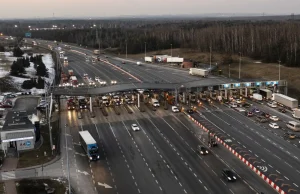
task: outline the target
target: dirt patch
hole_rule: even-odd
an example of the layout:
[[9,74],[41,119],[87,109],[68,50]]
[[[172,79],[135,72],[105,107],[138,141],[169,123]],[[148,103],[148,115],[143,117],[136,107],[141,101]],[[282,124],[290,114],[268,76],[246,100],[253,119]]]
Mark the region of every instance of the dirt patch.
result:
[[[241,64],[241,78],[245,79],[272,80],[279,80],[279,68],[278,64],[270,63],[261,63],[260,61],[256,60],[246,57],[242,57]],[[288,84],[288,95],[297,99],[300,100],[300,68],[290,67],[285,67],[283,63],[281,66],[281,80],[287,80]],[[201,53],[194,50],[188,49],[172,49],[172,56],[181,57],[195,61],[208,64],[210,63],[210,53]],[[229,76],[229,64],[222,65],[225,54],[213,53],[212,54],[212,64],[219,64],[219,69],[221,69],[224,76]],[[233,78],[238,78],[239,60],[239,55],[232,55],[232,62],[230,65],[230,76]],[[151,52],[147,52],[147,56],[158,54],[162,54],[171,55],[171,49],[166,50],[155,51]],[[141,54],[129,55],[128,54],[128,58],[144,61],[145,53],[139,53]],[[120,56],[125,58],[125,55],[120,55]]]
[[17,182],[16,183],[17,193],[20,194],[43,194],[47,193],[45,189],[45,185],[46,185],[50,188],[56,189],[55,190],[54,194],[65,194],[66,192],[66,182],[65,180],[53,179],[23,179]]

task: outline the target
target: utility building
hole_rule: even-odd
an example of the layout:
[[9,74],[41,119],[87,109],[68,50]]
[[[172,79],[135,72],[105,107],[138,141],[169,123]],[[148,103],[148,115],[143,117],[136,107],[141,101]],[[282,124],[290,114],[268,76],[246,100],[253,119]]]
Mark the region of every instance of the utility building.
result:
[[0,132],[1,137],[1,141],[0,148],[4,151],[5,155],[10,154],[14,154],[18,153],[18,151],[34,149],[35,142],[39,140],[40,136],[39,122],[33,122],[33,121],[29,119],[30,115],[28,116],[26,111],[11,111],[7,113],[6,119],[4,125]]

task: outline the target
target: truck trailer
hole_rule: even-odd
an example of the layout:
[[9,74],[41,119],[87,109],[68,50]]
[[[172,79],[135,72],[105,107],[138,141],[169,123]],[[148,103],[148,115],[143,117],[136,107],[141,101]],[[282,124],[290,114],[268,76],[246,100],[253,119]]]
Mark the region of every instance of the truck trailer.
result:
[[257,93],[253,93],[253,99],[258,101],[262,101],[263,100],[263,96],[262,95]]
[[183,60],[183,58],[175,57],[169,57],[171,58],[167,58],[167,63],[183,63],[184,58]]
[[95,50],[92,52],[96,55],[99,55],[100,54],[100,50]]
[[275,101],[291,109],[297,108],[298,106],[298,100],[292,98],[282,94],[276,93],[273,94],[274,100]]
[[79,131],[80,137],[80,141],[81,145],[86,153],[90,161],[95,161],[101,158],[98,152],[98,146],[96,142],[89,132],[87,131]]
[[264,99],[271,99],[272,97],[272,91],[267,89],[259,89],[259,94],[261,94]]
[[153,58],[151,57],[145,57],[145,62],[153,63],[152,62]]
[[189,74],[192,75],[200,76],[205,77],[209,76],[208,75],[208,70],[204,69],[196,68],[190,68]]

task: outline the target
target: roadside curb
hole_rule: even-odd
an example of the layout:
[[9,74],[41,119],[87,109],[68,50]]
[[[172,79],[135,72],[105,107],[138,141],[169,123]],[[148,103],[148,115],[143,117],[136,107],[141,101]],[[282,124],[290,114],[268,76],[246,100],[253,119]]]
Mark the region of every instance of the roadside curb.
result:
[[[253,172],[254,172],[259,176],[274,189],[279,193],[282,194],[288,194],[284,191],[271,180],[266,176],[259,170],[248,161],[239,154],[233,149],[229,146],[221,139],[215,135],[210,134],[210,136],[212,136],[220,143],[225,147],[233,154],[237,157],[245,164],[250,168],[251,168]],[[195,119],[191,117],[191,116],[184,112],[184,114],[206,132],[211,132],[206,128],[199,122]]]
[[21,171],[34,169],[48,166],[60,160],[61,159],[61,155],[57,155],[55,158],[48,162],[43,164],[29,167],[22,168],[18,168],[12,171]]

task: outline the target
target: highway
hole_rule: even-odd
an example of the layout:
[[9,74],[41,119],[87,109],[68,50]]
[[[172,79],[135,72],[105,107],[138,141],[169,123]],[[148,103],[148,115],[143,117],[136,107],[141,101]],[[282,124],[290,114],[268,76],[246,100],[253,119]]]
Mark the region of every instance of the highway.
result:
[[[272,189],[224,148],[213,148],[211,154],[204,156],[200,155],[196,150],[197,145],[208,143],[194,134],[202,133],[200,128],[196,126],[182,113],[174,114],[169,110],[159,109],[155,112],[149,109],[145,113],[141,113],[135,106],[131,106],[134,113],[129,115],[122,105],[119,109],[122,115],[116,115],[111,107],[106,109],[110,116],[104,117],[99,108],[94,108],[96,118],[91,118],[87,110],[82,110],[83,118],[78,120],[76,113],[62,108],[62,120],[68,121],[68,139],[70,143],[69,147],[74,146],[70,153],[73,158],[71,165],[72,179],[79,189],[85,181],[94,186],[96,192],[101,193],[219,193],[254,193],[258,192],[275,193]],[[190,76],[188,72],[172,68],[161,67],[149,64],[140,66],[129,62],[123,65],[120,61],[108,58],[109,62],[113,63],[117,67],[101,62],[92,63],[85,61],[84,55],[69,51],[65,51],[70,63],[64,69],[73,69],[80,82],[84,82],[83,74],[87,73],[91,78],[98,76],[108,82],[115,80],[119,83],[129,83],[138,81],[133,76],[145,82],[179,83],[177,82],[199,80],[208,81],[207,79]],[[79,130],[88,130],[96,140],[100,147],[101,160],[89,163],[87,158],[79,144],[78,134]],[[233,168],[239,176],[236,183],[228,183],[221,176],[221,170],[226,167]],[[134,132],[130,129],[132,123],[137,123],[142,131]],[[212,77],[208,79],[216,79],[226,83],[226,78]],[[119,67],[130,73],[132,77],[117,68]],[[63,99],[61,103],[64,107],[66,103]],[[79,183],[82,178],[83,183]]]
[[[289,184],[284,188],[291,188],[297,190],[299,184],[299,179],[298,179],[300,171],[299,160],[299,152],[296,151],[299,149],[257,124],[247,117],[236,111],[223,106],[217,106],[212,108],[207,105],[208,110],[202,109],[201,113],[210,124],[213,125],[214,129],[228,136],[226,138],[232,139],[238,143],[238,147],[242,149],[244,154],[251,154],[252,162],[257,161],[257,166],[265,166],[264,170],[266,170],[265,175],[272,175],[275,180],[277,177],[281,184]],[[203,120],[200,115],[197,114],[192,116],[198,120]]]

